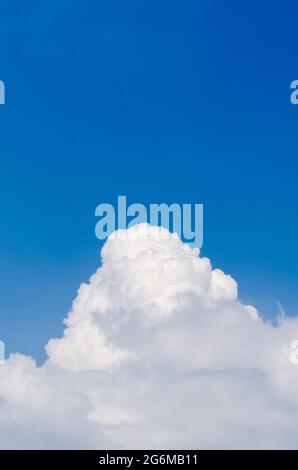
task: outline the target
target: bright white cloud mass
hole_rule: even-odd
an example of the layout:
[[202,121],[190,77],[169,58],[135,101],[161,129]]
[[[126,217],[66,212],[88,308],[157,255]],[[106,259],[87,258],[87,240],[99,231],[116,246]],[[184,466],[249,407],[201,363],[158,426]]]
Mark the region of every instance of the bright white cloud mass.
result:
[[298,367],[290,363],[291,341],[298,339],[298,319],[283,318],[276,327],[263,321],[254,307],[242,304],[237,298],[237,283],[218,269],[212,270],[210,261],[172,235],[159,228],[141,224],[121,233],[127,237],[110,237],[102,251],[102,264],[89,282],[81,285],[65,323],[63,338],[49,340],[46,349],[49,359],[40,367],[28,356],[13,354],[0,369],[0,448],[151,448],[294,448],[298,446]]

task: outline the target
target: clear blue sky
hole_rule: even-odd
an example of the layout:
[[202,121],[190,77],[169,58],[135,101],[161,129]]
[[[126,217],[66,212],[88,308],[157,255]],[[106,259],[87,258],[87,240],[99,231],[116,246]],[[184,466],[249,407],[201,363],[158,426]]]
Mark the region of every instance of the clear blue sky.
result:
[[96,205],[102,202],[116,202],[117,194],[126,194],[130,202],[204,203],[205,207],[205,226],[203,254],[211,258],[213,265],[233,275],[239,283],[241,298],[257,306],[266,318],[275,315],[279,301],[290,316],[298,314],[298,236],[297,156],[298,107],[290,103],[290,82],[298,77],[298,56],[297,1],[250,2],[199,0],[53,0],[48,2],[12,0],[0,0],[0,79],[6,82],[7,102],[0,109],[0,206],[1,221],[0,242],[0,338],[6,342],[7,352],[18,350],[42,358],[44,345],[50,337],[61,335],[61,321],[66,315],[80,283],[88,278],[98,265],[100,244],[94,234]]

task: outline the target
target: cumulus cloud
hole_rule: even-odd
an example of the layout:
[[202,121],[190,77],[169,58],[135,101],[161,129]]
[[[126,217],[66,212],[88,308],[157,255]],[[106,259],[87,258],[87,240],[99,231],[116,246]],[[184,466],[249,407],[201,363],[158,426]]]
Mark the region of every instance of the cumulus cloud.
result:
[[87,283],[82,284],[66,320],[63,337],[49,340],[46,349],[49,359],[39,368],[31,357],[14,353],[0,368],[0,444],[2,448],[197,448],[297,448],[298,368],[290,362],[291,342],[298,339],[298,319],[283,318],[277,327],[263,321],[255,308],[241,303],[237,297],[237,282],[218,269],[212,269],[210,261],[163,229],[142,224],[125,231],[120,231],[109,238],[102,250],[102,264]]

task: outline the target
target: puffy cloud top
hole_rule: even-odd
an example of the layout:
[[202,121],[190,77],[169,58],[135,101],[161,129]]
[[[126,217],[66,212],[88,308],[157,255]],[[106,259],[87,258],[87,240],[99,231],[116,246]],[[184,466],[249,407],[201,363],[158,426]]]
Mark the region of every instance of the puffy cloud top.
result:
[[61,338],[51,339],[46,347],[48,359],[42,367],[37,367],[33,359],[18,354],[12,355],[0,369],[0,435],[3,448],[139,448],[269,448],[297,447],[298,369],[290,362],[291,342],[298,338],[298,319],[283,319],[277,327],[263,321],[254,307],[242,304],[237,298],[237,283],[219,269],[212,270],[210,261],[164,229],[142,224],[129,229],[111,234],[102,251],[102,264],[88,282],[81,285],[65,323],[66,327]]

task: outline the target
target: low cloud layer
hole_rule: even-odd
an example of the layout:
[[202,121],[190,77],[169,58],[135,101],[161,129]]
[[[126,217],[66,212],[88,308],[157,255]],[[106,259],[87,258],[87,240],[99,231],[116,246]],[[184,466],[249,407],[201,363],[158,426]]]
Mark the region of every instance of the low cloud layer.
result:
[[298,339],[298,319],[283,318],[277,327],[264,322],[254,307],[242,304],[237,298],[237,283],[219,269],[212,270],[210,261],[163,229],[142,224],[109,238],[102,251],[102,265],[87,283],[82,284],[66,320],[63,337],[49,341],[46,347],[48,360],[39,368],[31,357],[13,353],[0,370],[0,448],[106,448],[161,448],[298,448],[298,367],[290,362],[291,342]]

